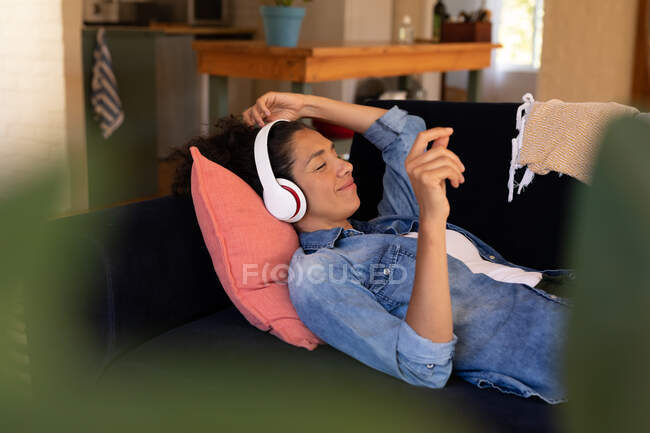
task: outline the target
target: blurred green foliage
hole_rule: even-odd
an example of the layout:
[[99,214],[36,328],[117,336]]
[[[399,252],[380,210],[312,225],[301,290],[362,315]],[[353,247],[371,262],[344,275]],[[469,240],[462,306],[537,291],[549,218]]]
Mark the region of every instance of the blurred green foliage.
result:
[[605,134],[598,161],[594,170],[592,187],[576,203],[572,233],[574,237],[570,255],[578,276],[573,292],[574,306],[569,329],[568,362],[567,381],[570,399],[565,415],[570,432],[650,432],[650,301],[650,169],[650,124],[637,119],[627,118],[614,122]]
[[30,413],[32,397],[31,390],[31,373],[29,366],[23,303],[24,276],[34,272],[47,258],[49,252],[42,248],[42,243],[47,238],[43,231],[43,224],[54,208],[54,199],[58,186],[59,173],[54,169],[33,179],[11,186],[11,190],[0,201],[0,393],[0,431],[22,431],[25,426],[25,422],[31,418]]

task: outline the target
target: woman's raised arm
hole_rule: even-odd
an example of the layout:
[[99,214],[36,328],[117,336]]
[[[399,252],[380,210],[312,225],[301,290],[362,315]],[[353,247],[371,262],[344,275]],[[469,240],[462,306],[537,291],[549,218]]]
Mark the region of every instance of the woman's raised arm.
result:
[[277,119],[284,118],[290,120],[296,120],[303,117],[316,118],[345,127],[359,133],[365,132],[373,122],[383,115],[387,110],[378,108],[342,102],[323,97],[291,93],[273,92],[268,92],[257,99],[256,103],[243,112],[243,119],[250,125],[256,124],[260,126]]

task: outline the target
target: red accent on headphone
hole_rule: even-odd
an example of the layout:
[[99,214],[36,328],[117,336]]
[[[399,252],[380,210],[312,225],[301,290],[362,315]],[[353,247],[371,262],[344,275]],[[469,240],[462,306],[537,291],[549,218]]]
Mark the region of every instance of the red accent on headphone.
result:
[[297,208],[295,212],[290,218],[292,218],[296,215],[298,214],[301,205],[300,200],[298,195],[294,190],[287,186],[281,185],[284,189],[288,190],[293,196],[296,201],[297,205]]

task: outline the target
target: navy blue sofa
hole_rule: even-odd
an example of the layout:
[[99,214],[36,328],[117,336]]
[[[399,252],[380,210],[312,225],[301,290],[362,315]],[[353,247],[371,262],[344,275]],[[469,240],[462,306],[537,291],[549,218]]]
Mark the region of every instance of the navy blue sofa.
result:
[[[74,296],[82,299],[78,320],[94,343],[75,355],[83,358],[87,383],[93,386],[118,376],[156,375],[156,381],[165,381],[167,365],[158,355],[161,351],[200,352],[203,360],[257,359],[260,370],[254,374],[273,375],[273,363],[289,361],[296,371],[305,369],[331,383],[345,380],[340,371],[353,371],[356,376],[368,376],[401,394],[405,393],[463,409],[463,416],[481,426],[481,431],[511,432],[562,432],[558,414],[562,407],[548,405],[536,398],[524,399],[487,389],[479,389],[453,376],[443,390],[414,387],[372,370],[327,345],[310,352],[287,344],[249,324],[234,307],[219,284],[198,226],[190,198],[169,196],[161,198],[60,219],[52,223],[61,231],[67,257],[74,270]],[[451,126],[455,132],[448,147],[457,153],[467,168],[465,184],[458,189],[447,189],[452,210],[449,221],[469,230],[493,246],[510,261],[540,269],[565,268],[563,253],[565,229],[573,195],[582,186],[568,176],[538,176],[524,194],[507,203],[507,183],[511,138],[515,136],[515,103],[462,103],[419,101],[374,101],[369,104],[388,108],[395,104],[425,119],[427,126]],[[376,207],[382,193],[381,180],[384,168],[379,151],[361,136],[355,135],[350,156],[362,204],[354,218],[369,219],[376,215]],[[39,364],[56,340],[52,328],[31,319],[38,313],[32,299],[26,307],[33,362],[38,373],[34,378],[35,387],[45,384],[52,373],[48,366]],[[280,375],[276,382],[281,388],[284,380]],[[255,381],[253,375],[241,382]]]

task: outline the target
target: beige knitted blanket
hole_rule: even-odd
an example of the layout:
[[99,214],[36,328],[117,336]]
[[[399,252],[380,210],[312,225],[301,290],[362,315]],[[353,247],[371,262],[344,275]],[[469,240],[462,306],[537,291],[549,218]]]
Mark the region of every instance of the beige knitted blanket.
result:
[[515,183],[514,176],[516,169],[527,166],[527,170],[518,185],[518,194],[531,182],[535,174],[544,175],[552,171],[569,175],[585,183],[589,183],[593,164],[598,150],[600,138],[608,123],[614,118],[627,115],[634,116],[640,112],[635,108],[612,102],[604,103],[568,103],[555,99],[544,102],[534,101],[532,95],[527,94],[522,98],[524,103],[520,106],[517,115],[517,127],[520,135],[512,141],[513,148],[510,172],[508,201],[512,201]]

